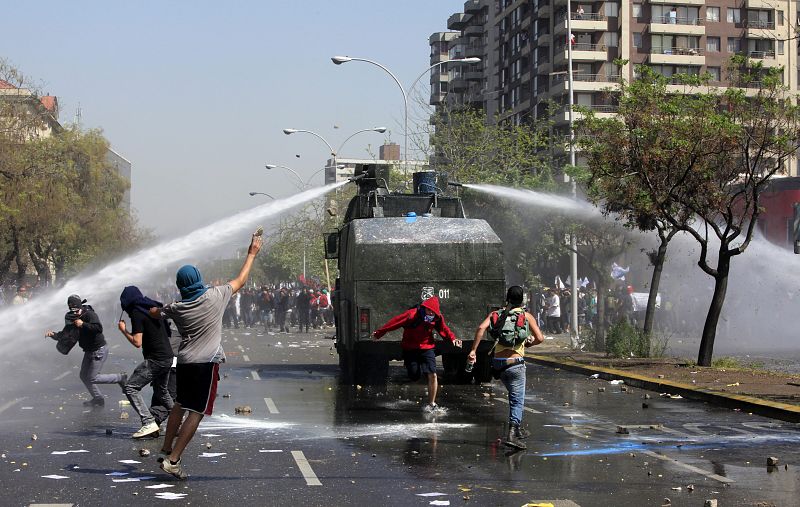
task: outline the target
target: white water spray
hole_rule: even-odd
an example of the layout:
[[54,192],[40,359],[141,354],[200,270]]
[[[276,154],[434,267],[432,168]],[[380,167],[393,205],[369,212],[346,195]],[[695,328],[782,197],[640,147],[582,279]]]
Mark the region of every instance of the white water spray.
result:
[[192,255],[215,248],[247,232],[252,232],[259,223],[319,197],[347,183],[347,181],[307,190],[297,195],[269,202],[220,220],[183,236],[137,252],[111,264],[94,273],[85,273],[71,279],[64,287],[39,296],[24,305],[11,307],[0,311],[0,353],[6,353],[12,350],[20,350],[23,342],[30,342],[32,333],[42,337],[48,322],[61,322],[61,317],[66,309],[67,296],[75,293],[96,302],[106,298],[117,298],[125,285],[138,284],[158,273],[163,268],[187,259]]
[[602,216],[599,210],[588,202],[575,200],[568,197],[526,189],[519,189],[493,185],[481,184],[463,184],[463,187],[472,189],[486,193],[501,198],[513,200],[525,205],[538,206],[555,209],[570,214],[586,217],[597,218]]

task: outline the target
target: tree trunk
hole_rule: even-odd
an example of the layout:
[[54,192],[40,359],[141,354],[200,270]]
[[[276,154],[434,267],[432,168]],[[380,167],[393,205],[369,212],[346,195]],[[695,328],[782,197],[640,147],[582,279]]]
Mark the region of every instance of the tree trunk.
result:
[[34,247],[29,247],[28,252],[31,260],[37,272],[39,279],[47,286],[49,286],[51,282],[51,274],[46,255],[42,256],[37,252],[36,252]]
[[721,252],[718,263],[714,291],[708,313],[705,322],[697,361],[698,365],[707,367],[711,365],[713,353],[713,348],[716,334],[716,330],[726,294],[731,257]]
[[66,281],[65,276],[66,261],[63,257],[57,256],[53,256],[54,272],[54,286],[63,286]]
[[650,353],[650,342],[655,314],[655,310],[656,300],[660,283],[660,279],[663,269],[668,244],[666,240],[662,239],[657,252],[652,275],[643,329],[644,340],[646,341],[646,349],[648,358]]
[[25,282],[25,277],[27,269],[27,263],[20,244],[19,238],[15,234],[14,243],[14,248],[15,258],[17,269],[17,276],[16,283],[17,287],[23,286]]
[[10,269],[10,266],[15,257],[15,253],[13,249],[10,249],[6,254],[0,261],[0,285],[2,285]]

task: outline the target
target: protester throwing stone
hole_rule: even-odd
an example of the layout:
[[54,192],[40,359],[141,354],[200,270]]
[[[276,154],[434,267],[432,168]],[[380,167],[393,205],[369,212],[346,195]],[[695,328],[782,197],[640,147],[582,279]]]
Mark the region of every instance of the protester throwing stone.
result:
[[136,286],[126,286],[120,296],[120,304],[131,320],[131,332],[128,332],[125,321],[120,319],[118,325],[119,330],[134,347],[142,349],[144,361],[137,366],[129,377],[123,389],[131,405],[140,417],[143,426],[131,436],[135,439],[159,436],[159,424],[145,403],[141,393],[144,387],[151,383],[153,391],[153,405],[164,406],[171,411],[173,400],[168,389],[169,380],[173,359],[173,354],[169,339],[168,321],[149,316],[149,309],[153,307],[160,308],[163,304],[144,296]]
[[254,260],[262,245],[261,228],[252,237],[244,263],[237,277],[220,286],[206,287],[196,266],[186,265],[177,272],[176,283],[182,297],[180,301],[158,308],[150,308],[150,315],[154,317],[168,317],[174,322],[182,338],[178,353],[177,374],[177,397],[168,420],[166,434],[159,460],[161,469],[181,480],[187,477],[182,467],[181,457],[187,445],[192,439],[203,417],[212,414],[219,376],[219,364],[226,359],[221,344],[222,320],[224,311],[231,296],[242,288],[246,282]]
[[77,333],[77,343],[84,352],[80,373],[80,378],[93,398],[84,402],[84,406],[103,407],[105,402],[102,394],[95,384],[118,384],[123,388],[127,380],[127,374],[100,374],[108,355],[108,349],[103,333],[103,326],[91,305],[86,305],[86,300],[74,294],[69,296],[67,302],[69,310],[63,330],[59,332],[47,331],[45,335],[60,342],[69,335],[74,337]]
[[528,448],[522,441],[530,433],[521,428],[525,395],[526,371],[524,357],[526,348],[543,342],[544,338],[533,316],[523,308],[523,289],[517,285],[508,288],[505,307],[501,311],[490,313],[477,329],[471,350],[468,356],[470,362],[475,363],[478,346],[486,331],[496,340],[492,365],[494,376],[502,381],[508,391],[509,405],[509,416],[508,435],[504,445],[521,450]]

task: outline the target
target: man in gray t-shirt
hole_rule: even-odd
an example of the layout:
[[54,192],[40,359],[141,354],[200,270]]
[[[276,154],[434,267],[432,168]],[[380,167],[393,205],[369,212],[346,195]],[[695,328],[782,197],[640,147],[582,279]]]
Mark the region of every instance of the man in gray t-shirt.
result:
[[159,309],[154,307],[150,311],[151,315],[172,318],[181,336],[177,364],[177,397],[168,420],[166,434],[159,460],[161,469],[183,481],[187,477],[181,466],[181,455],[193,437],[204,415],[212,415],[219,374],[219,363],[224,362],[225,356],[221,345],[222,319],[224,310],[232,295],[244,286],[255,258],[262,245],[261,228],[252,237],[245,261],[237,277],[220,286],[206,287],[197,268],[190,265],[183,266],[177,273],[176,283],[183,299]]

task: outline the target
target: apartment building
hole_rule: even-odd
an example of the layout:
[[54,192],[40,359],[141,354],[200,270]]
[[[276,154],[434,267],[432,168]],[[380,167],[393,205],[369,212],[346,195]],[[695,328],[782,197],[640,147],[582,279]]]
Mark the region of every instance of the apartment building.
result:
[[[667,77],[679,74],[711,74],[711,86],[720,87],[743,85],[729,82],[725,67],[732,54],[743,54],[767,67],[782,67],[784,84],[793,90],[798,90],[797,3],[793,0],[713,0],[571,1],[569,14],[567,0],[472,0],[464,3],[464,13],[454,13],[448,20],[448,28],[455,32],[440,32],[432,43],[446,44],[450,55],[471,53],[482,58],[482,63],[473,68],[449,69],[448,80],[440,81],[431,102],[439,108],[459,104],[481,107],[492,117],[515,123],[534,120],[550,114],[549,103],[568,104],[568,43],[572,48],[574,102],[601,115],[612,115],[616,110],[613,93],[606,92],[622,79],[633,79],[636,66],[646,64]],[[555,115],[556,129],[566,135],[568,128],[568,110],[562,107]],[[759,82],[746,84],[755,94]],[[787,173],[797,175],[797,166],[793,163]],[[629,61],[627,65],[616,65],[617,60]],[[675,85],[675,92],[683,91],[683,86]]]

